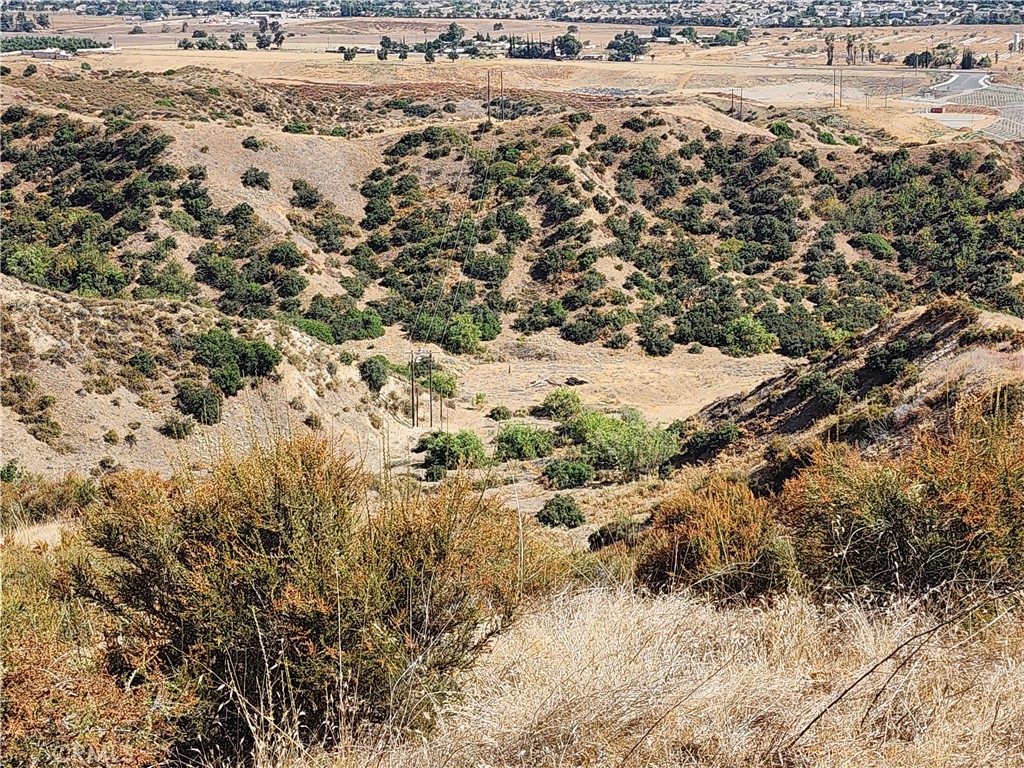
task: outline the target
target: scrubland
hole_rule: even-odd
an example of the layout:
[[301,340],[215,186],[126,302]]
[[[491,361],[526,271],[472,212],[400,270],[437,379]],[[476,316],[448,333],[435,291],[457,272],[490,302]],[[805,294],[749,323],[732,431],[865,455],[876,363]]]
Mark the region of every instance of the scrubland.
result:
[[1024,439],[1017,393],[1007,390],[960,408],[949,432],[921,435],[907,451],[888,457],[865,457],[849,446],[822,446],[774,492],[752,492],[743,473],[695,469],[657,484],[654,514],[626,535],[608,529],[590,553],[573,552],[516,507],[457,472],[431,492],[365,472],[331,440],[316,436],[289,438],[240,454],[228,452],[201,474],[184,468],[168,480],[146,472],[115,472],[97,482],[8,477],[2,486],[6,525],[60,521],[61,540],[11,542],[3,549],[5,753],[8,764],[148,764],[159,759],[210,765],[600,765],[635,761],[650,765],[1012,765],[1020,762],[1024,649],[1019,599],[1024,499]]

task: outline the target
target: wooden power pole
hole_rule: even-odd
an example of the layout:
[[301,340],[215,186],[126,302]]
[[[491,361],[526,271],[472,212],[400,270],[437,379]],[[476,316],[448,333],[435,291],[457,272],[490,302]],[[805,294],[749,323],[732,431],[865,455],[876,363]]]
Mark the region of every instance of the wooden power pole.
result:
[[417,425],[417,411],[416,402],[415,379],[415,352],[410,351],[410,362],[409,373],[410,391],[411,413],[411,422],[414,429]]
[[433,373],[432,352],[430,352],[428,356],[428,377],[429,399],[429,423],[431,430],[434,425],[434,415],[433,398],[434,394],[433,381]]

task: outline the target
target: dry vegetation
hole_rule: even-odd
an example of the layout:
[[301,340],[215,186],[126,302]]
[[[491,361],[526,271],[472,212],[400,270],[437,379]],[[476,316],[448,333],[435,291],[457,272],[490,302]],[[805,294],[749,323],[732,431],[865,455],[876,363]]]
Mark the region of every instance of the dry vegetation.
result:
[[167,481],[146,473],[112,473],[96,488],[5,481],[3,509],[37,510],[26,522],[59,511],[66,535],[57,547],[11,544],[3,555],[5,752],[19,759],[87,765],[94,747],[126,764],[199,754],[207,765],[252,758],[258,766],[335,765],[594,765],[638,759],[649,765],[966,765],[1019,761],[1024,652],[1019,613],[1024,446],[1020,393],[1003,390],[991,402],[962,407],[949,435],[924,436],[911,451],[881,460],[838,447],[823,449],[774,496],[755,497],[736,473],[683,476],[662,486],[652,523],[596,554],[572,555],[534,522],[474,489],[464,475],[430,493],[367,477],[331,441],[306,437],[223,457],[203,476],[184,470]]
[[[1024,722],[1020,700],[1024,692],[1024,628],[1015,613],[987,627],[944,627],[930,632],[940,621],[919,606],[907,602],[878,613],[847,604],[823,608],[796,596],[767,605],[721,611],[681,594],[650,599],[612,589],[563,594],[540,607],[500,641],[469,678],[462,703],[442,719],[437,734],[425,747],[352,748],[341,757],[267,758],[264,767],[308,766],[567,766],[633,764],[656,766],[862,766],[896,768],[1016,764],[1023,757],[1016,736]],[[881,663],[798,739],[795,735],[882,659]]]

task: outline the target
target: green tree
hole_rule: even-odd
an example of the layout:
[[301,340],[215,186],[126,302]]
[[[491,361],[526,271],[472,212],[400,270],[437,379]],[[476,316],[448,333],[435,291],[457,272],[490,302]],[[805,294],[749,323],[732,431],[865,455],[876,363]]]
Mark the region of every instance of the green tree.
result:
[[371,391],[378,395],[387,382],[389,366],[386,359],[382,356],[376,355],[361,361],[359,368],[360,379],[366,384]]
[[559,36],[554,39],[554,44],[559,54],[566,58],[576,58],[582,50],[583,47],[581,42],[571,34],[568,34]]
[[479,348],[481,340],[481,334],[480,329],[470,314],[457,314],[452,317],[451,322],[442,338],[442,345],[446,350],[455,354],[463,354],[475,352]]

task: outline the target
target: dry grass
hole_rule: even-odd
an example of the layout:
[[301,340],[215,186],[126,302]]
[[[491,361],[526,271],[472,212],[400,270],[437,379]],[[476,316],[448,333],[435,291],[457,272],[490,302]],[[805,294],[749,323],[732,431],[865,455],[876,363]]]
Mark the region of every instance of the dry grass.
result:
[[343,754],[265,763],[266,768],[289,766],[505,766],[858,766],[1014,766],[1024,764],[1024,621],[1018,613],[994,611],[976,625],[943,627],[919,647],[916,640],[868,676],[795,743],[794,736],[858,677],[910,638],[940,621],[907,603],[882,613],[851,606],[819,608],[800,598],[788,598],[770,606],[718,610],[683,594],[647,599],[625,591],[597,590],[558,595],[503,637],[470,676],[462,703],[445,714],[434,736],[421,745],[371,749],[352,747]]

